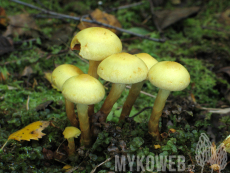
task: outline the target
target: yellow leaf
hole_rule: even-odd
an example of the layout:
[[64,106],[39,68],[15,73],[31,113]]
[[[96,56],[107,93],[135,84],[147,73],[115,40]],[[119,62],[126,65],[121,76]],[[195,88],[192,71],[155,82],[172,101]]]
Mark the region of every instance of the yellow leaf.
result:
[[9,136],[8,140],[11,139],[17,140],[18,141],[25,140],[30,141],[31,139],[36,140],[38,140],[38,138],[43,138],[41,137],[45,135],[46,134],[42,133],[42,130],[49,126],[50,122],[48,121],[36,121],[38,122],[34,122],[28,125],[22,129],[18,131],[13,133]]
[[162,147],[159,145],[154,145],[155,150],[156,149],[160,149]]

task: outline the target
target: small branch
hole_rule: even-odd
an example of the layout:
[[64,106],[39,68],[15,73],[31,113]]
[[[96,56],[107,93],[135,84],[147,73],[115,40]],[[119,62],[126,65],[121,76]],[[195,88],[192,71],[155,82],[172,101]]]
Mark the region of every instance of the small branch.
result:
[[9,1],[17,3],[34,9],[41,11],[46,14],[57,16],[58,16],[62,18],[70,19],[80,21],[101,25],[105,27],[111,28],[119,31],[122,32],[128,33],[128,34],[140,37],[140,38],[147,39],[152,41],[161,42],[165,42],[166,40],[167,39],[163,39],[151,38],[150,36],[146,36],[131,32],[124,29],[107,24],[103,23],[93,20],[82,19],[81,17],[69,16],[70,15],[61,14],[41,8],[38,7],[21,1],[17,0],[9,0]]
[[[150,97],[155,98],[157,97],[149,93],[145,92],[141,90],[140,93],[141,93]],[[130,86],[126,86],[126,88],[130,89],[132,87]]]
[[135,114],[131,117],[128,117],[133,119],[134,118],[141,113],[146,110],[151,109],[154,107],[146,107],[144,108],[137,113]]
[[7,140],[2,147],[1,149],[2,151],[8,142],[8,140]]
[[118,10],[130,8],[136,6],[141,5],[145,2],[141,1],[139,2],[137,2],[132,4],[116,7],[118,8],[114,8],[107,10],[107,12],[110,11],[117,11]]
[[98,167],[99,167],[112,159],[114,157],[111,157],[107,159],[106,160],[95,167],[90,173],[94,173]]

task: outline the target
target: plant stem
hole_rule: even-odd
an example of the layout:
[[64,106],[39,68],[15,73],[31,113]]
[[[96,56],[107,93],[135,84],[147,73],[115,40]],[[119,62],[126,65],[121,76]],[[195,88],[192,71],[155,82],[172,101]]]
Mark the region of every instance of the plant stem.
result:
[[[99,65],[101,61],[97,61],[89,60],[89,65],[88,74],[97,79],[98,79],[99,75],[98,77],[97,71],[98,65]],[[91,121],[92,117],[94,113],[94,103],[93,105],[89,105],[88,111],[88,115],[91,123]]]
[[91,143],[91,140],[90,127],[88,113],[88,105],[82,104],[77,104],[78,118],[79,118],[81,133],[81,139],[83,143],[86,147],[89,147]]
[[156,99],[154,103],[153,109],[149,120],[148,127],[149,132],[152,136],[157,138],[158,140],[160,139],[159,128],[159,120],[162,114],[163,109],[165,105],[165,103],[170,93],[171,92],[167,90],[159,89],[159,91],[157,95]]
[[67,116],[70,121],[71,125],[75,127],[78,127],[78,120],[76,119],[76,115],[74,111],[74,103],[73,103],[70,101],[66,99],[65,100],[66,112]]
[[101,61],[97,61],[89,60],[89,65],[88,74],[97,79],[98,79],[97,69],[99,64],[100,64]]
[[143,82],[139,82],[134,84],[132,84],[131,90],[130,88],[129,93],[123,106],[123,107],[120,117],[119,122],[123,121],[124,119],[125,121],[125,117],[128,117],[131,111],[132,107],[134,104],[137,98],[140,93],[142,87],[145,81],[141,81]]
[[100,111],[103,115],[103,116],[100,120],[100,122],[105,122],[108,115],[112,109],[112,108],[116,101],[120,98],[121,94],[125,88],[125,85],[127,84],[118,84],[114,83],[113,82],[112,87],[109,93],[109,94],[106,98],[100,110]]
[[2,147],[1,150],[3,150],[3,149],[6,145],[8,142],[8,140],[7,140]]
[[74,137],[67,139],[68,143],[69,152],[68,150],[69,154],[68,152],[69,156],[74,154],[75,152],[75,146]]

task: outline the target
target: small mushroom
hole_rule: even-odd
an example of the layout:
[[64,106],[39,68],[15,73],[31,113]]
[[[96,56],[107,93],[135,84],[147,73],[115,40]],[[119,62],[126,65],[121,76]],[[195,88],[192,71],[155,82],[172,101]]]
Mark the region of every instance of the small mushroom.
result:
[[81,136],[82,142],[88,148],[91,144],[91,137],[89,120],[88,113],[88,105],[95,104],[99,102],[104,98],[105,92],[103,85],[95,78],[87,74],[80,74],[82,75],[72,77],[70,78],[63,84],[62,89],[62,93],[65,97],[68,100],[72,102],[77,104],[78,118],[80,123],[80,127],[82,134]]
[[116,101],[117,101],[124,89],[126,84],[131,84],[140,82],[146,79],[148,71],[148,69],[144,62],[136,56],[126,53],[122,52],[124,53],[120,53],[114,54],[105,59],[99,64],[97,72],[100,77],[105,80],[113,83],[110,91],[100,110],[97,114],[101,115],[99,119],[100,122],[105,122],[107,117]]
[[[83,74],[83,72],[77,67],[73,65],[69,64],[63,64],[57,67],[56,67],[52,73],[51,78],[52,84],[56,87],[61,91],[62,90],[62,86],[66,80],[73,76],[78,76],[79,74]],[[78,121],[77,121],[74,109],[74,103],[70,102],[70,101],[65,99],[66,114],[67,114],[68,119],[69,119],[72,126],[78,127]]]
[[64,131],[63,132],[64,138],[67,139],[68,143],[69,152],[68,150],[68,152],[69,156],[74,154],[75,152],[75,145],[74,138],[77,138],[81,133],[81,132],[78,128],[74,127],[66,127]]
[[165,105],[165,103],[171,91],[180,91],[184,89],[189,85],[190,81],[190,76],[186,68],[180,64],[176,62],[168,61],[163,61],[157,63],[150,69],[148,74],[149,80],[153,85],[159,88],[159,90],[156,98],[154,104],[152,112],[149,120],[148,127],[149,132],[152,136],[158,138],[156,139],[160,139],[159,130],[159,120],[162,114],[163,109]]
[[[133,84],[132,85],[130,91],[129,89],[129,93],[123,106],[122,111],[120,116],[119,121],[120,122],[126,119],[124,118],[127,117],[128,117],[131,111],[132,107],[134,104],[137,98],[140,93],[141,89],[144,84],[147,79],[148,81],[148,77],[144,80],[140,82]],[[146,53],[139,53],[134,55],[141,59],[145,63],[148,68],[148,70],[155,64],[158,62],[157,60],[150,55]]]

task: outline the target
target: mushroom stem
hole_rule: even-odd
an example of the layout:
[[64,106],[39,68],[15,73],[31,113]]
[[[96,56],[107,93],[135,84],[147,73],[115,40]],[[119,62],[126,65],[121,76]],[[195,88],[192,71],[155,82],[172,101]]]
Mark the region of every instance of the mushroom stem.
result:
[[74,137],[70,138],[67,139],[68,143],[68,148],[69,148],[68,152],[69,156],[74,155],[75,151],[75,146]]
[[97,69],[99,64],[100,64],[101,61],[97,61],[89,60],[89,65],[88,74],[97,79],[98,79]]
[[83,144],[87,147],[89,147],[91,143],[90,127],[88,113],[88,105],[82,104],[77,104],[78,118],[79,118],[81,133],[82,134],[81,137]]
[[143,82],[137,82],[139,83],[132,84],[131,89],[130,88],[129,93],[123,106],[123,108],[120,116],[119,121],[120,122],[125,120],[125,117],[128,117],[131,111],[132,107],[134,104],[137,98],[140,93],[142,87],[145,81],[141,81]]
[[[89,65],[88,74],[97,79],[98,79],[99,75],[98,77],[97,71],[98,65],[99,65],[101,61],[97,61],[89,60]],[[91,123],[91,121],[92,117],[94,113],[94,103],[93,105],[89,105],[88,111],[88,115]]]
[[74,111],[74,103],[73,103],[70,101],[66,99],[65,98],[65,102],[66,112],[67,116],[70,121],[71,125],[75,127],[78,127],[78,120],[76,119],[76,115]]
[[159,140],[160,139],[159,128],[159,120],[162,114],[163,109],[165,105],[165,103],[170,93],[170,91],[161,89],[159,89],[157,96],[155,100],[153,108],[148,125],[148,130],[150,134],[154,137],[155,137]]
[[120,98],[121,94],[125,88],[126,84],[113,83],[112,86],[111,90],[110,90],[109,94],[106,98],[100,110],[100,112],[101,112],[103,116],[99,121],[101,122],[105,122],[108,115],[112,109],[112,108],[116,101]]

